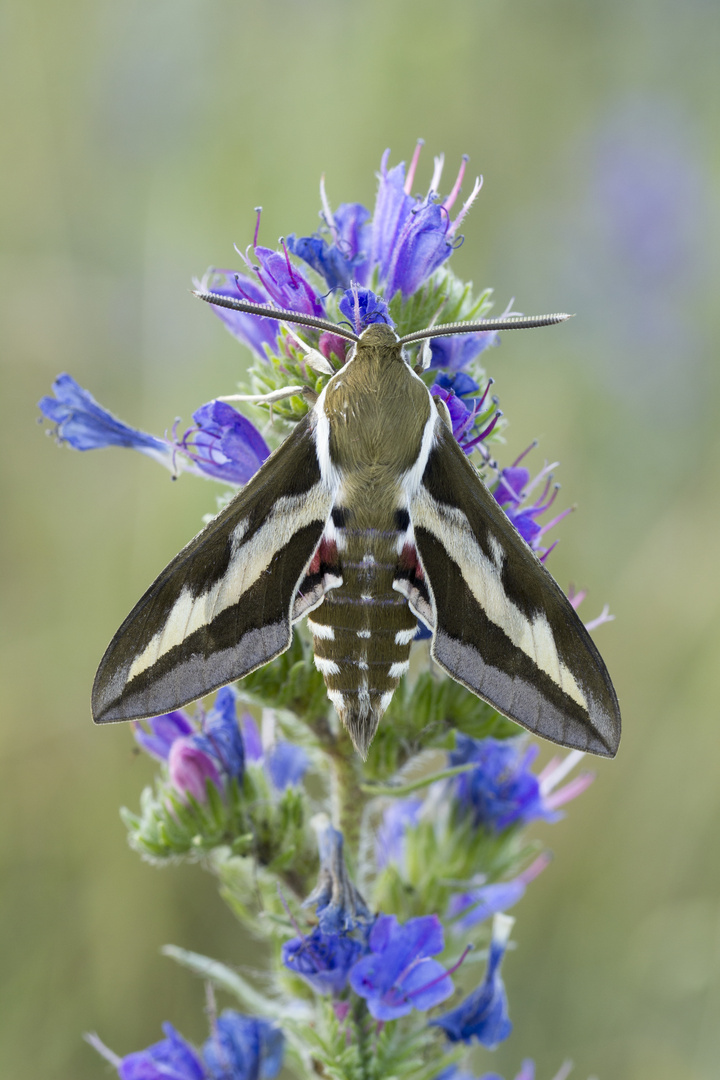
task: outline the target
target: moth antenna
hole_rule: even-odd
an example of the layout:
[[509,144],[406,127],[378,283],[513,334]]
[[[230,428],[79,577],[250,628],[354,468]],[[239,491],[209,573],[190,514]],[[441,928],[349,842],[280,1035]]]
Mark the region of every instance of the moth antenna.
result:
[[308,326],[329,332],[356,343],[360,340],[358,335],[328,320],[284,309],[275,308],[271,305],[257,303],[238,298],[230,297],[199,289],[191,290],[194,296],[212,305],[240,311],[262,317],[272,318],[279,321]]
[[558,324],[574,316],[566,313],[555,313],[539,316],[513,317],[503,317],[483,319],[473,322],[462,322],[432,326],[420,331],[413,332],[399,339],[398,344],[402,345],[428,338],[456,335],[491,330],[495,331],[517,329],[526,329]]

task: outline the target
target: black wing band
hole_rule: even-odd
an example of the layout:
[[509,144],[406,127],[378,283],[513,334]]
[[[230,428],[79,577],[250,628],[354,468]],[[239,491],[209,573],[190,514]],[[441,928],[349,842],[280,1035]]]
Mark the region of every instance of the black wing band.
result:
[[620,714],[616,696],[604,664],[592,640],[565,595],[504,514],[444,424],[438,420],[435,445],[431,451],[421,487],[410,509],[417,549],[430,587],[435,614],[434,659],[451,675],[507,716],[530,730],[560,744],[606,756],[615,756],[620,738]]
[[297,589],[319,542],[331,509],[332,495],[321,482],[310,413],[271,456],[236,498],[168,565],[125,620],[109,646],[97,672],[91,699],[96,722],[146,718],[176,709],[252,671],[285,650],[291,641],[291,612]]

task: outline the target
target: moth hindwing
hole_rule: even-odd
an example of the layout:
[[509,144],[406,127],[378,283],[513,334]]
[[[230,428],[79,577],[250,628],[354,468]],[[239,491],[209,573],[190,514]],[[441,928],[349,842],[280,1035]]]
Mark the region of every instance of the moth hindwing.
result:
[[332,377],[310,412],[234,500],[166,568],[121,626],[100,664],[93,692],[93,712],[98,722],[146,717],[173,710],[264,664],[290,646],[292,623],[306,614],[314,642],[315,663],[325,679],[329,697],[363,757],[407,665],[418,617],[432,630],[432,656],[445,671],[511,719],[554,742],[608,756],[615,754],[620,736],[620,710],[605,666],[571,604],[499,507],[456,442],[423,381],[410,369],[394,331],[379,323],[366,328],[345,366]]

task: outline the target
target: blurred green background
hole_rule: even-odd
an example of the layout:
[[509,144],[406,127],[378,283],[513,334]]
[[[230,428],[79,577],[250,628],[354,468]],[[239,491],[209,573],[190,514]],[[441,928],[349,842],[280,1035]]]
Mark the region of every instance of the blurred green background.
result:
[[563,504],[578,503],[550,565],[559,580],[589,587],[586,619],[608,601],[618,620],[595,635],[618,687],[626,728],[619,758],[597,764],[598,781],[560,824],[543,831],[557,858],[517,909],[516,948],[504,967],[516,1032],[484,1065],[512,1078],[524,1055],[538,1060],[538,1080],[549,1080],[566,1056],[575,1060],[577,1080],[707,1080],[718,1075],[720,1056],[720,733],[717,713],[718,591],[718,342],[720,7],[712,0],[447,0],[359,0],[125,0],[4,0],[0,12],[0,155],[2,422],[2,642],[0,978],[0,1076],[85,1080],[107,1072],[80,1035],[94,1029],[120,1054],[155,1041],[164,1018],[198,1041],[205,1036],[202,986],[157,953],[168,941],[251,966],[258,962],[208,879],[197,867],[154,871],[126,848],[117,806],[135,804],[152,767],[135,755],[127,728],[93,729],[88,692],[103,647],[142,590],[214,506],[215,486],[186,476],[176,485],[150,460],[117,450],[84,455],[58,450],[36,424],[36,405],[57,373],[66,369],[127,422],[160,433],[216,394],[232,392],[248,356],[188,292],[189,280],[209,264],[237,265],[231,244],[251,241],[255,205],[263,204],[262,242],[317,227],[319,175],[325,172],[331,201],[372,200],[381,152],[408,159],[418,134],[427,140],[416,188],[429,182],[432,154],[445,151],[448,184],[463,151],[486,180],[454,268],[525,312],[571,310],[578,318],[558,329],[507,337],[487,359],[510,424],[505,464],[539,435],[537,458],[560,459]]

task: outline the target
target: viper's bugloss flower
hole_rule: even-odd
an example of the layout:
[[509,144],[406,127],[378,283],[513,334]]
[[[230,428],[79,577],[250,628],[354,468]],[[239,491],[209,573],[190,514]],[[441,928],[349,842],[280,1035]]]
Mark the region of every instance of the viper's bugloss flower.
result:
[[[280,334],[280,326],[277,321],[269,318],[262,318],[235,310],[212,305],[213,312],[221,319],[233,336],[253,350],[263,360],[267,361],[267,348],[273,353],[277,347],[277,341]],[[208,291],[232,298],[241,298],[257,303],[270,304],[271,297],[258,281],[250,279],[246,274],[239,275],[235,271],[211,267],[201,279],[194,279],[193,284],[200,291]]]
[[66,443],[76,450],[100,449],[111,446],[119,446],[134,449],[153,458],[171,470],[175,471],[173,448],[168,440],[159,438],[130,427],[118,419],[100,405],[89,392],[82,387],[68,374],[60,374],[53,384],[54,397],[44,396],[37,405],[43,414],[56,425],[55,431],[58,441]]
[[167,762],[170,781],[181,796],[189,795],[201,802],[207,798],[206,780],[210,780],[220,789],[224,779],[241,780],[244,772],[245,753],[242,735],[237,723],[235,694],[230,686],[219,689],[212,708],[203,717],[199,727],[181,710],[150,719],[148,732],[138,723],[132,724],[135,738],[139,745],[154,757]]
[[163,1028],[166,1038],[143,1050],[131,1053],[122,1058],[108,1049],[96,1035],[89,1035],[85,1038],[95,1050],[115,1067],[121,1080],[207,1080],[207,1075],[200,1057],[194,1049],[175,1029],[170,1023],[164,1023]]
[[377,918],[368,937],[369,953],[357,962],[350,972],[349,983],[354,992],[366,999],[369,1012],[378,1020],[391,1020],[408,1014],[414,1008],[425,1012],[450,996],[453,990],[452,980],[444,967],[431,957],[443,951],[444,945],[443,927],[436,915],[416,917],[401,925],[395,916],[380,914]]
[[133,730],[134,736],[139,745],[150,755],[161,761],[167,761],[173,743],[180,737],[193,734],[196,728],[185,712],[180,710],[152,718],[146,722],[150,727],[149,733],[138,723],[133,723]]
[[260,281],[275,306],[301,313],[322,317],[325,313],[320,297],[310,283],[291,262],[287,250],[277,252],[265,247],[255,246],[253,252],[260,265],[254,269]]
[[394,799],[384,811],[383,818],[377,832],[375,847],[377,869],[382,869],[391,862],[402,864],[405,851],[405,839],[408,828],[414,827],[417,823],[420,810],[423,804],[420,798],[408,798],[404,799]]
[[187,471],[237,484],[245,484],[270,453],[264,439],[251,422],[222,401],[213,401],[201,407],[194,415],[195,425],[187,430],[180,440],[157,437],[129,427],[97,403],[90,393],[79,385],[71,376],[64,374],[56,379],[53,385],[55,397],[46,396],[38,403],[42,414],[55,423],[57,439],[78,450],[86,450],[117,446],[134,449],[156,460],[174,474]]
[[512,825],[526,824],[535,819],[557,820],[556,816],[546,803],[541,792],[539,778],[531,772],[530,767],[540,751],[536,745],[526,747],[521,739],[498,740],[491,738],[476,740],[461,733],[456,734],[456,750],[450,752],[448,762],[451,767],[472,763],[476,763],[476,768],[454,778],[450,783],[462,815],[470,815],[473,825],[498,832]]
[[456,925],[460,930],[467,930],[495,914],[504,912],[515,905],[524,895],[528,884],[538,876],[549,864],[551,860],[550,853],[544,852],[520,874],[510,881],[485,884],[457,895],[451,899],[448,909],[448,918],[457,919]]
[[217,788],[221,787],[220,774],[212,756],[197,745],[196,736],[187,736],[176,739],[170,750],[168,760],[168,774],[172,785],[183,798],[190,796],[199,802],[204,802],[207,798],[206,780],[210,780]]
[[440,1027],[450,1041],[470,1043],[474,1039],[489,1049],[493,1049],[508,1037],[513,1027],[509,1019],[506,994],[499,968],[503,959],[514,920],[510,916],[496,915],[494,922],[485,977],[481,985],[474,991],[455,1009],[432,1021],[431,1025]]
[[383,323],[393,327],[394,323],[390,316],[386,302],[370,290],[363,287],[353,286],[354,288],[345,290],[338,306],[340,311],[350,322],[356,333],[360,334],[368,326],[374,323]]
[[[453,1065],[442,1071],[434,1080],[504,1080],[498,1073],[487,1073],[477,1078],[471,1074]],[[535,1069],[534,1062],[530,1059],[526,1059],[522,1064],[520,1072],[516,1075],[515,1080],[535,1080]],[[566,1080],[568,1073],[565,1068],[555,1076],[555,1080]]]
[[315,907],[321,930],[327,934],[352,931],[361,926],[367,926],[373,919],[364,899],[350,878],[345,864],[343,850],[344,842],[342,833],[332,827],[326,815],[320,813],[313,821],[317,836],[320,865],[317,885],[303,903],[303,907]]
[[271,1080],[279,1073],[282,1066],[284,1051],[284,1036],[276,1025],[264,1019],[244,1015],[232,1010],[224,1010],[213,1026],[212,1035],[204,1044],[202,1053],[210,1080]]
[[261,765],[277,791],[282,791],[301,782],[310,764],[309,757],[303,748],[287,741],[276,739],[274,733],[275,729],[274,720],[270,726],[271,735],[267,749],[263,744],[263,740],[254,719],[250,713],[244,713],[241,719],[241,727],[247,760]]
[[499,343],[499,335],[497,331],[481,331],[474,334],[438,337],[430,340],[431,358],[430,367],[452,373],[461,372],[484,350]]
[[417,291],[427,278],[450,257],[456,242],[457,228],[480,190],[480,180],[476,181],[472,194],[455,220],[451,221],[449,212],[458,195],[468,159],[464,157],[452,192],[441,203],[438,193],[444,158],[435,158],[435,169],[427,195],[419,199],[411,196],[421,143],[419,142],[406,176],[404,162],[388,170],[389,150],[383,154],[372,226],[372,260],[387,296],[392,298],[398,290],[406,297]]
[[318,993],[337,995],[345,989],[350,969],[367,951],[366,930],[336,933],[324,933],[318,925],[309,936],[298,936],[282,945],[282,962],[287,969],[300,976]]
[[[480,390],[478,384],[464,373],[459,373],[453,380],[442,375],[434,382],[430,389],[431,394],[443,400],[448,409],[454,436],[465,453],[469,454],[491,434],[501,414],[497,412],[488,422],[489,409],[486,403],[492,380],[488,380],[484,391],[480,397],[469,396]],[[490,402],[491,409],[494,404],[494,400]]]
[[282,945],[282,960],[285,967],[304,978],[317,992],[338,994],[345,988],[350,969],[368,950],[368,935],[373,918],[363,898],[350,879],[344,862],[342,834],[333,828],[325,815],[318,815],[313,823],[316,830],[321,864],[317,884],[302,906],[315,908],[319,924],[309,936],[298,936]]
[[272,1080],[281,1069],[284,1051],[284,1037],[279,1028],[267,1020],[243,1015],[233,1010],[225,1010],[215,1023],[211,1037],[206,1041],[200,1054],[168,1023],[162,1025],[166,1038],[143,1050],[121,1057],[111,1051],[94,1035],[85,1036],[90,1045],[116,1068],[121,1080]]
[[302,781],[309,766],[309,758],[303,748],[286,741],[277,741],[268,751],[265,755],[265,769],[275,788],[279,791],[298,784]]
[[333,214],[330,210],[324,192],[324,185],[321,190],[325,207],[326,224],[330,233],[330,242],[319,233],[309,237],[297,238],[293,235],[287,237],[287,245],[290,251],[303,260],[325,279],[330,289],[348,289],[353,280],[361,284],[365,283],[369,266],[369,251],[371,239],[370,213],[361,203],[341,204]]
[[[558,485],[552,486],[552,472],[557,463],[545,466],[531,481],[529,469],[519,463],[536,444],[532,443],[516,460],[512,465],[502,470],[493,493],[496,500],[524,539],[544,562],[555,544],[548,547],[543,546],[543,537],[572,511],[572,507],[567,508],[544,524],[540,524],[537,519],[553,505],[559,489]],[[539,486],[541,491],[537,498],[531,498]]]
[[360,204],[343,204],[333,213],[322,186],[323,217],[328,238],[320,234],[287,240],[290,250],[323,276],[330,289],[348,289],[352,281],[366,285],[374,271],[385,296],[390,300],[398,291],[406,298],[416,292],[429,276],[449,258],[458,242],[457,229],[481,188],[479,179],[455,220],[451,221],[449,213],[458,196],[464,175],[467,158],[463,158],[459,173],[451,192],[443,201],[438,193],[444,158],[435,158],[435,167],[429,190],[423,198],[411,195],[421,146],[421,141],[417,146],[407,174],[404,161],[389,170],[389,149],[382,156],[377,194],[371,224],[369,211]]
[[209,475],[232,484],[244,485],[251,478],[270,453],[270,449],[261,434],[251,422],[225,401],[215,400],[202,406],[193,413],[194,425],[186,430],[176,444],[201,470]]

